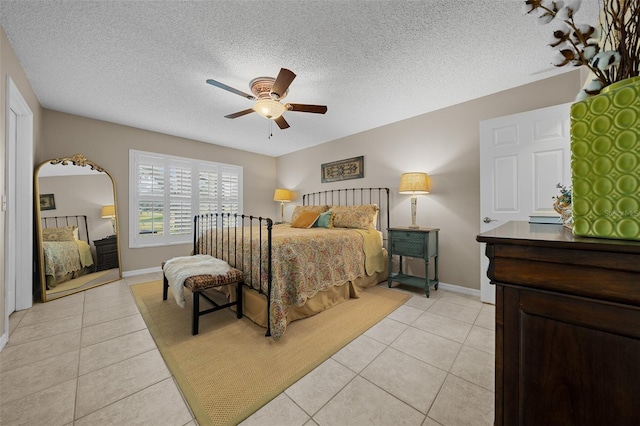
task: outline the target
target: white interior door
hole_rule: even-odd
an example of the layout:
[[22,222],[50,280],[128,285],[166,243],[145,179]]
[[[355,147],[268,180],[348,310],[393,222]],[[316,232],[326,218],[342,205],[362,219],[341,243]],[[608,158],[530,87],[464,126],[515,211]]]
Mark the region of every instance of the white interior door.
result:
[[[6,269],[12,268],[14,277],[11,285],[5,283],[5,296],[10,285],[15,294],[11,299],[15,310],[23,310],[31,307],[33,299],[33,184],[34,159],[33,114],[26,101],[11,78],[7,76],[7,144],[13,158],[7,157],[6,188],[7,194],[5,228],[6,237],[5,246],[5,265],[9,265]],[[6,319],[9,314],[8,305],[5,301],[5,309]],[[9,128],[12,124],[16,128],[12,130]]]
[[[480,150],[481,232],[486,232],[508,221],[519,220],[528,220],[533,211],[553,212],[553,196],[559,193],[555,186],[559,183],[569,186],[571,178],[570,165],[570,149],[569,124],[570,104],[560,105],[480,122]],[[488,260],[485,254],[485,244],[481,244],[481,301],[495,304],[495,289],[487,277]]]

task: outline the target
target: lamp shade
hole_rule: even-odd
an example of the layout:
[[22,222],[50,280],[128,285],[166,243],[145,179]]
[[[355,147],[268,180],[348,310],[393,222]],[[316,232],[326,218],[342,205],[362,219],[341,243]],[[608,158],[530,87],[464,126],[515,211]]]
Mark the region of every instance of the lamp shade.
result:
[[284,202],[288,202],[292,201],[292,194],[290,190],[286,189],[280,189],[280,188],[275,190],[273,200],[275,201]]
[[113,205],[106,205],[108,206],[103,206],[101,212],[101,217],[105,219],[110,219],[115,217],[115,206]]
[[421,172],[410,172],[402,174],[399,189],[399,193],[404,194],[428,194],[430,191],[430,180],[427,173]]

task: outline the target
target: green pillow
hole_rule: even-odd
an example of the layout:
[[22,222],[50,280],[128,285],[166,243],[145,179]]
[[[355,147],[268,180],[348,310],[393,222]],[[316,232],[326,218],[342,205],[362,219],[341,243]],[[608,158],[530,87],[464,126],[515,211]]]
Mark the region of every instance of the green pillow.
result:
[[315,227],[332,228],[333,226],[332,216],[332,212],[330,211],[326,211],[328,212],[321,213],[313,226]]

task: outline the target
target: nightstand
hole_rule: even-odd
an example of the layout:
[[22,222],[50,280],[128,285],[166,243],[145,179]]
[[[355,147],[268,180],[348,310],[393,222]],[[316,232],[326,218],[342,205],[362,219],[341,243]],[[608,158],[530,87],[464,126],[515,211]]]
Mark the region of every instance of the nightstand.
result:
[[119,267],[117,240],[117,236],[113,236],[93,241],[96,249],[96,271],[111,269]]
[[[388,284],[390,288],[393,281],[404,284],[425,289],[426,297],[430,297],[430,287],[432,284],[437,291],[438,287],[438,247],[439,229],[435,228],[415,228],[397,227],[388,229],[388,236],[389,246],[388,250],[389,260],[389,273]],[[409,257],[423,259],[425,263],[425,273],[426,277],[419,277],[406,274],[403,271],[403,257]],[[392,272],[393,256],[395,255],[399,256],[399,267],[397,273]],[[433,278],[430,278],[430,263],[433,262]]]

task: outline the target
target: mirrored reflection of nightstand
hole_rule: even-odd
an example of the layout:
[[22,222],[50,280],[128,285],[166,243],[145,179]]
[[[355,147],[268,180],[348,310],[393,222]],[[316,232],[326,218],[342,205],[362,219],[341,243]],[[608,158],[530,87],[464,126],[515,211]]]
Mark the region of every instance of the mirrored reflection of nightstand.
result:
[[96,250],[96,271],[111,269],[119,267],[118,258],[117,238],[114,234],[114,236],[104,238],[100,240],[93,240]]
[[[389,248],[388,252],[389,260],[389,274],[388,283],[390,288],[392,282],[423,288],[427,298],[430,294],[430,287],[432,284],[437,291],[438,287],[438,248],[439,228],[388,228]],[[409,257],[423,259],[425,263],[425,273],[426,277],[419,277],[406,274],[403,268],[403,257]],[[395,255],[399,256],[399,267],[397,273],[392,272],[393,256]],[[430,265],[433,261],[433,276],[431,279]]]

